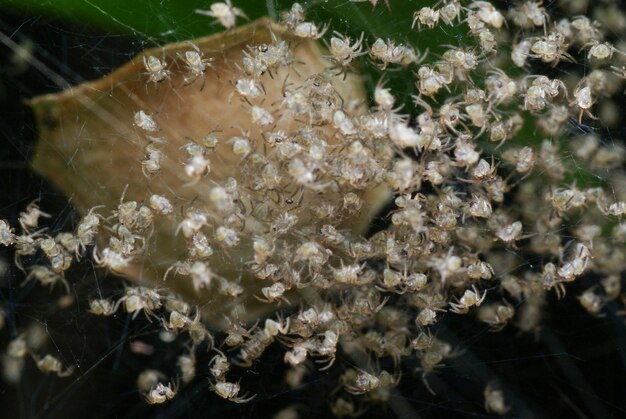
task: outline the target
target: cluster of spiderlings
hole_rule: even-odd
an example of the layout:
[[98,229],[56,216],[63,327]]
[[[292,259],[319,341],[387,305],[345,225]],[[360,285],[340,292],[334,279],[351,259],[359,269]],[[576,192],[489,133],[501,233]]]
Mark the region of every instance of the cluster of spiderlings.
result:
[[[564,297],[567,284],[588,273],[599,279],[578,297],[583,308],[598,317],[609,302],[624,300],[621,285],[625,265],[626,197],[623,148],[615,147],[595,134],[572,135],[570,127],[600,119],[609,125],[617,116],[610,95],[621,94],[626,73],[623,52],[606,39],[616,23],[606,18],[603,24],[583,16],[552,20],[541,1],[526,1],[501,11],[485,0],[465,4],[452,0],[416,10],[412,30],[427,31],[439,25],[466,24],[473,46],[450,46],[442,55],[420,54],[415,47],[388,39],[352,38],[334,31],[328,38],[328,70],[294,83],[286,75],[299,70],[291,51],[299,45],[275,35],[271,44],[248,45],[232,82],[232,100],[240,100],[256,129],[223,139],[218,127],[204,138],[191,139],[179,156],[163,155],[161,129],[151,115],[138,109],[133,121],[148,143],[141,167],[147,177],[159,175],[161,158],[181,160],[181,177],[206,188],[206,203],[185,205],[175,212],[175,196],[148,195],[143,203],[121,199],[118,208],[105,218],[95,208],[83,217],[75,232],[49,237],[38,225],[38,218],[49,216],[32,203],[20,217],[21,233],[0,219],[0,244],[14,247],[18,267],[22,257],[41,252],[49,263],[28,267],[28,276],[45,286],[68,285],[63,273],[101,236],[109,239],[91,252],[96,266],[118,273],[150,252],[153,226],[159,217],[175,221],[187,247],[186,257],[172,262],[165,274],[165,287],[129,286],[120,299],[91,299],[89,312],[109,316],[120,310],[158,319],[167,335],[187,335],[191,348],[178,358],[180,375],[169,378],[159,371],[146,370],[137,382],[148,403],[164,403],[195,376],[195,350],[205,343],[216,355],[210,360],[210,388],[220,397],[238,403],[249,402],[255,395],[240,394],[240,383],[227,378],[232,367],[251,369],[270,345],[280,345],[297,383],[310,365],[341,370],[332,410],[339,416],[359,414],[356,404],[385,403],[401,380],[400,373],[375,367],[384,358],[399,366],[406,357],[418,358],[423,382],[429,389],[428,376],[457,352],[431,332],[445,311],[484,323],[495,332],[511,326],[530,333],[541,327],[541,313],[549,291]],[[372,106],[343,101],[333,83],[351,72],[365,55],[382,71],[398,66],[415,81],[414,109],[398,106],[396,94],[381,81],[373,91]],[[233,300],[232,309],[226,312],[225,337],[218,340],[207,328],[198,309],[167,289],[168,281],[189,281],[194,291]],[[383,186],[392,191],[394,203],[388,227],[367,238],[346,227],[350,220],[362,216],[370,205],[367,192]],[[282,16],[287,31],[296,38],[319,39],[329,30],[306,20],[304,8],[296,4]],[[239,316],[248,297],[283,311],[251,326],[241,323]],[[188,85],[203,77],[211,63],[196,46],[183,57]],[[238,157],[241,175],[220,181],[211,176],[221,148]],[[215,18],[229,29],[243,13],[228,2],[198,12]],[[146,83],[162,83],[175,70],[163,59],[146,58]],[[218,270],[221,259],[238,264],[240,271],[255,277],[260,285],[250,290]],[[503,392],[491,384],[485,389],[486,411],[504,414],[508,409]],[[12,369],[28,350],[21,336],[7,348],[4,369]],[[50,355],[35,360],[42,370],[63,376],[72,372]],[[271,77],[286,80],[277,102],[268,102],[264,81]],[[574,177],[581,169],[615,180],[613,189]],[[577,76],[574,67],[562,81],[551,68],[577,61],[585,63],[586,74]],[[525,142],[524,125],[533,125],[546,139]],[[540,263],[521,264],[515,255],[533,255]],[[337,362],[344,359],[366,353],[370,362]]]

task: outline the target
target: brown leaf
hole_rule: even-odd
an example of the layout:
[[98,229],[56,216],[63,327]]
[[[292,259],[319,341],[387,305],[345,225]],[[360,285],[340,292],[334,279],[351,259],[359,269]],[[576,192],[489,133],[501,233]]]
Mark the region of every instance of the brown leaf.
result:
[[[145,201],[153,193],[174,198],[178,209],[205,204],[208,189],[230,177],[248,176],[241,172],[240,157],[233,154],[232,149],[224,140],[241,134],[241,129],[250,130],[251,136],[262,140],[232,85],[241,72],[234,64],[241,62],[246,46],[272,42],[271,33],[279,37],[290,38],[282,27],[265,18],[225,33],[145,51],[107,77],[71,88],[61,93],[34,98],[29,103],[36,115],[40,136],[32,164],[34,169],[71,198],[74,204],[83,214],[93,206],[104,205],[109,211],[117,208],[123,189],[128,185],[125,200]],[[147,249],[147,254],[123,273],[131,279],[160,283],[164,272],[172,263],[185,258],[186,248],[183,238],[175,236],[177,225],[172,221],[158,220],[153,239],[156,245]],[[269,106],[280,101],[285,83],[299,83],[314,74],[322,72],[328,65],[318,44],[314,41],[290,39],[297,64],[263,76],[264,104]],[[210,158],[211,172],[209,177],[192,185],[184,173],[180,147],[192,140],[198,140],[217,128],[222,141]],[[150,114],[162,130],[154,134],[168,141],[161,147],[164,156],[160,174],[149,178],[142,174],[140,162],[144,159],[148,142],[145,132],[133,125],[133,115],[140,110]],[[206,70],[204,83],[200,80],[185,84],[186,66],[179,55],[191,49],[190,42],[198,46],[206,58],[213,58],[213,69]],[[260,288],[259,279],[250,279],[245,274],[242,283],[247,288],[244,296],[237,302],[215,302],[209,307],[212,313],[228,310],[237,303],[246,302],[247,318],[254,318],[269,305],[261,304],[251,297]],[[251,259],[251,250],[225,257],[217,252],[211,262],[211,270],[231,280],[241,276],[245,268],[238,261]],[[365,96],[361,79],[351,74],[346,80],[336,76],[334,85],[346,103],[353,99],[363,100]],[[167,61],[172,78],[157,84],[148,82],[143,60],[150,55]],[[379,210],[387,195],[386,189],[379,188],[365,193],[371,204],[365,216],[349,223],[361,233],[367,226],[372,215]],[[187,280],[177,278],[168,282],[168,286],[199,304],[211,300],[205,295],[197,295]],[[251,236],[257,233],[254,220],[247,219],[244,234]],[[288,130],[297,122],[283,117],[276,128]],[[301,223],[313,214],[299,213]],[[305,199],[314,199],[312,192],[306,192]],[[328,138],[335,138],[327,126]],[[216,322],[222,316],[211,316]]]

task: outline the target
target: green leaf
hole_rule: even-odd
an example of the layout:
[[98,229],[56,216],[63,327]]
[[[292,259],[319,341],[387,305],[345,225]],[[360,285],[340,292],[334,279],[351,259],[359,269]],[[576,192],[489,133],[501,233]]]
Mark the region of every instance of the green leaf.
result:
[[[0,9],[13,10],[59,18],[81,24],[93,25],[96,29],[125,32],[160,42],[165,42],[202,36],[224,30],[209,17],[193,13],[197,9],[209,10],[213,1],[184,0],[131,0],[0,0]],[[399,42],[410,42],[423,50],[428,47],[436,47],[441,37],[441,33],[433,35],[438,30],[419,33],[411,28],[414,11],[425,4],[409,1],[391,2],[391,11],[381,4],[374,8],[369,2],[356,3],[343,0],[319,1],[302,1],[307,13],[307,18],[321,25],[332,20],[334,30],[346,31],[354,35],[363,32],[372,37],[394,38]],[[233,5],[243,10],[251,20],[267,15],[278,20],[282,11],[288,10],[294,2],[285,0],[236,0]],[[448,27],[446,36],[459,36],[458,27]]]

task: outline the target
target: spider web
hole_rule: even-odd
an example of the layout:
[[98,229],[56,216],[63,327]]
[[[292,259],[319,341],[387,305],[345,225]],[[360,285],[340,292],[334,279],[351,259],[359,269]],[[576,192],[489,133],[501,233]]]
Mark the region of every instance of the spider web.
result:
[[[198,354],[198,375],[170,404],[149,407],[135,388],[138,374],[148,368],[158,369],[170,376],[176,376],[176,358],[184,348],[183,343],[164,344],[159,334],[160,326],[139,316],[135,321],[125,314],[104,319],[87,314],[86,297],[124,294],[124,280],[101,274],[89,260],[72,269],[70,281],[73,301],[66,309],[59,288],[50,291],[32,282],[23,285],[24,275],[13,264],[13,253],[0,248],[0,305],[6,313],[6,323],[0,333],[0,349],[24,331],[66,366],[75,365],[76,372],[64,380],[51,375],[43,376],[29,357],[20,381],[6,386],[2,394],[3,410],[13,417],[99,417],[112,416],[166,417],[189,416],[268,417],[291,406],[304,418],[330,413],[326,396],[337,388],[340,370],[335,368],[326,373],[312,372],[300,386],[291,389],[283,383],[285,369],[281,351],[270,349],[250,371],[241,371],[232,380],[243,379],[249,391],[259,394],[251,404],[237,405],[218,399],[209,389],[207,366],[210,355]],[[622,395],[626,385],[626,333],[615,302],[607,307],[608,315],[600,319],[592,318],[580,308],[575,296],[595,282],[584,277],[568,288],[568,296],[562,301],[550,295],[541,329],[537,334],[520,335],[511,327],[496,335],[464,316],[444,315],[437,329],[438,336],[451,344],[459,354],[426,378],[438,394],[432,397],[421,384],[418,359],[402,361],[403,381],[392,397],[399,408],[372,406],[366,414],[393,417],[402,413],[407,417],[485,416],[482,392],[487,383],[500,382],[517,416],[550,417],[566,414],[582,417],[617,417],[626,412]],[[145,48],[161,45],[165,41],[183,41],[197,34],[186,28],[205,23],[209,34],[221,30],[206,18],[191,13],[192,9],[209,7],[205,2],[188,2],[190,13],[185,19],[174,18],[161,2],[150,2],[144,24],[153,18],[162,22],[161,36],[147,36],[145,28],[124,23],[95,2],[85,1],[121,29],[105,32],[94,27],[39,16],[6,11],[0,12],[0,31],[3,35],[0,131],[4,139],[0,154],[0,219],[8,219],[15,225],[19,212],[36,199],[43,210],[54,215],[44,222],[51,233],[74,228],[79,219],[70,201],[28,168],[37,135],[33,115],[20,101],[37,95],[52,92],[109,74]],[[392,14],[396,6],[391,0],[391,16],[382,1],[374,8],[368,3],[355,4],[347,1],[311,1],[305,4],[310,19],[319,23],[332,19],[332,29],[355,37],[365,30],[373,37],[393,38],[398,42],[412,41],[415,35],[406,35],[413,16]],[[609,186],[616,196],[624,196],[625,179],[613,179],[610,172],[592,171],[580,161],[568,144],[575,136],[597,135],[600,143],[624,151],[625,122],[621,119],[614,126],[570,120],[562,147],[564,163],[574,169],[576,184]],[[443,50],[438,42],[460,45],[467,41],[459,27],[438,28],[438,39],[417,46],[434,54]],[[415,93],[414,80],[391,70],[385,76],[404,104]],[[235,4],[252,17],[266,13],[274,18],[292,2],[267,0],[261,9],[248,10],[243,4]],[[518,272],[543,261],[507,248]],[[564,77],[588,72],[584,59],[557,71]],[[366,85],[371,92],[381,74],[367,67]],[[354,359],[340,357],[336,363],[356,367]],[[614,43],[625,41],[622,33],[612,33]],[[535,140],[541,135],[531,128],[528,134]],[[419,1],[407,2],[415,9],[423,5]],[[393,15],[393,25],[382,24]]]

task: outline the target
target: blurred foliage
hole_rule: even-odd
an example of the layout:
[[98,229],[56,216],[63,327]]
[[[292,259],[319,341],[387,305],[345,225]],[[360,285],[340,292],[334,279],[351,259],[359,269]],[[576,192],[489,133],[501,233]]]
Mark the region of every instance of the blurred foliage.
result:
[[[224,29],[209,18],[193,13],[195,9],[209,9],[213,1],[185,0],[132,0],[0,0],[0,9],[22,11],[33,14],[40,14],[92,25],[103,30],[127,32],[159,42],[168,42],[220,32]],[[348,31],[355,35],[363,31],[378,37],[404,38],[396,41],[409,41],[415,45],[424,44],[422,48],[438,45],[438,37],[430,33],[426,36],[410,29],[413,14],[416,8],[435,3],[434,1],[423,2],[402,0],[391,1],[391,10],[388,10],[382,2],[373,8],[369,1],[355,3],[346,0],[304,1],[299,2],[307,9],[307,18],[321,24],[332,20],[334,30]],[[233,6],[242,9],[252,20],[267,15],[277,20],[281,12],[290,8],[294,1],[290,0],[234,0]]]
[[[222,27],[211,18],[194,13],[195,9],[209,9],[213,1],[185,0],[131,0],[0,0],[0,11],[9,10],[58,18],[76,24],[89,26],[94,29],[111,32],[130,34],[156,45],[204,36],[223,31]],[[370,45],[375,38],[392,39],[396,42],[409,43],[420,51],[441,52],[445,44],[460,44],[465,31],[457,26],[440,27],[426,32],[419,32],[411,27],[414,11],[419,7],[435,4],[435,1],[419,2],[415,0],[390,0],[390,11],[382,1],[375,7],[368,1],[354,3],[346,0],[304,1],[299,2],[306,8],[307,19],[316,23],[321,28],[328,23],[332,23],[332,30],[341,32],[355,39],[366,33],[365,44]],[[234,0],[233,6],[242,9],[251,20],[267,15],[278,21],[282,12],[289,9],[294,0]],[[387,71],[385,78],[389,86],[405,93],[405,97],[400,97],[398,102],[407,103],[410,99],[410,93],[414,93],[413,80],[402,71]],[[371,69],[365,72],[368,88],[372,89],[381,75],[373,66],[366,66]],[[244,23],[244,18],[238,18],[238,24]]]

